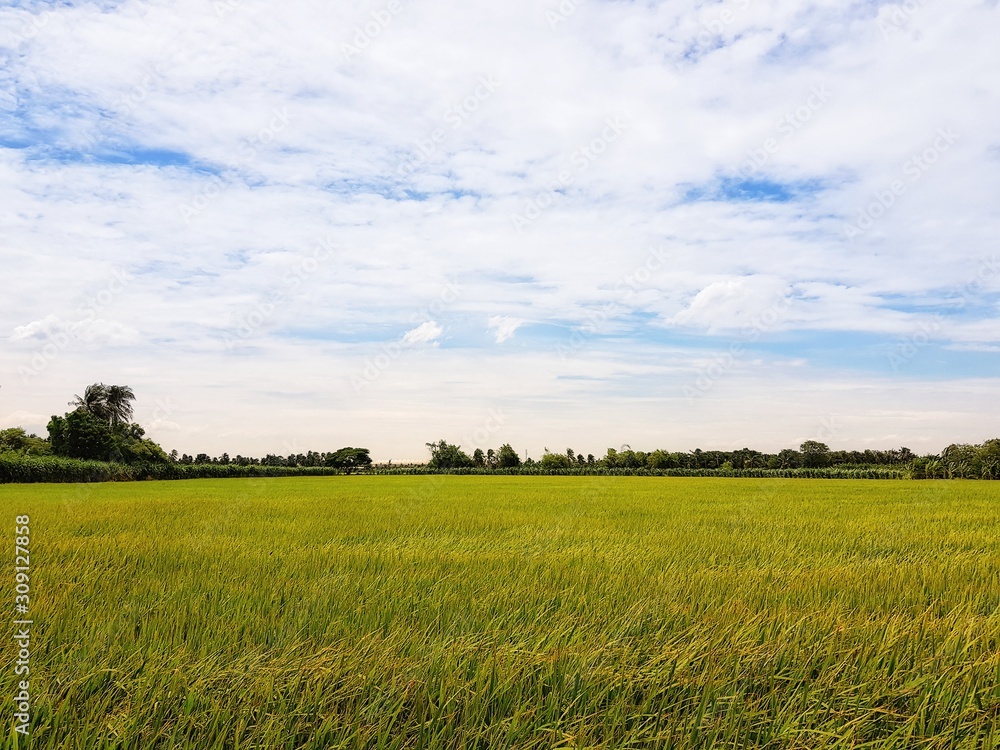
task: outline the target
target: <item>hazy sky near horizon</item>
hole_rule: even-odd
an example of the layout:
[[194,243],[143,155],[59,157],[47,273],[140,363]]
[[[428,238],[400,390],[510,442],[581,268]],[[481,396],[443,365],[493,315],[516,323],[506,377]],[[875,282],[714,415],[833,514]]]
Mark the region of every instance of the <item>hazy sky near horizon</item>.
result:
[[1000,14],[997,0],[875,2],[744,0],[657,3],[574,0],[488,4],[439,0],[350,2],[223,0],[144,2],[10,2],[0,9],[0,247],[5,283],[0,305],[0,424],[38,431],[91,381],[131,385],[138,395],[136,417],[167,450],[258,455],[365,445],[377,460],[423,460],[426,442],[443,438],[471,449],[508,443],[537,457],[544,448],[599,453],[626,443],[637,449],[779,448],[818,438],[835,448],[907,446],[919,452],[1000,436]]

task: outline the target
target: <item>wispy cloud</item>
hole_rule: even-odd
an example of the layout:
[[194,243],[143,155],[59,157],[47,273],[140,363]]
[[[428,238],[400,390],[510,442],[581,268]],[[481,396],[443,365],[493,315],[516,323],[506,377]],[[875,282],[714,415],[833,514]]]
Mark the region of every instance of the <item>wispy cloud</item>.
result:
[[439,338],[443,332],[443,328],[439,324],[434,321],[428,321],[406,332],[403,337],[403,342],[410,345],[415,344],[432,342]]
[[506,316],[491,316],[488,321],[488,328],[493,334],[497,343],[501,344],[512,338],[517,330],[526,322],[522,319]]

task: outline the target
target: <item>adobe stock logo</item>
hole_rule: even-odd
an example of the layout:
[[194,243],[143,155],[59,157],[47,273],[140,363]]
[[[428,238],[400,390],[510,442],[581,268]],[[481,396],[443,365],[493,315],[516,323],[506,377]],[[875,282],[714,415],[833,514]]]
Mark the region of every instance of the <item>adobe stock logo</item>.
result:
[[912,185],[920,181],[925,175],[958,140],[958,135],[950,128],[941,128],[932,144],[919,153],[914,154],[902,166],[903,176],[910,178],[908,182],[898,179],[874,194],[874,199],[866,206],[858,210],[857,216],[854,222],[845,226],[845,237],[852,242],[872,229],[879,220],[885,217]]
[[525,201],[522,212],[510,214],[510,218],[513,228],[520,232],[542,216],[545,211],[556,203],[558,199],[575,181],[579,176],[608,151],[610,145],[619,139],[627,127],[620,117],[609,118],[605,119],[605,126],[599,135],[586,144],[577,148],[573,153],[570,160],[576,171],[562,170],[555,180],[551,182],[546,189]]
[[[100,316],[128,286],[134,277],[123,269],[117,269],[112,272],[112,277],[99,292],[85,298],[84,303],[77,308],[78,320],[61,328],[52,328],[45,335],[45,342],[31,357],[27,365],[19,365],[18,370],[22,383],[26,384],[39,375],[65,350],[81,340],[81,334],[85,339],[88,326],[98,320]],[[31,329],[37,327],[37,323],[27,327],[28,331],[22,331],[22,337],[35,333]],[[54,315],[45,320],[57,321]]]
[[555,10],[547,10],[546,17],[550,27],[553,31],[562,23],[568,20],[577,10],[580,4],[580,0],[562,0]]
[[343,44],[340,49],[346,61],[360,54],[369,47],[373,40],[380,36],[385,29],[391,24],[393,20],[403,9],[402,3],[398,0],[390,0],[385,7],[371,13],[371,18],[361,26],[355,28],[355,34],[352,40],[353,44]]
[[[287,107],[274,108],[269,122],[257,131],[252,138],[244,140],[238,147],[238,159],[236,165],[237,170],[247,167],[257,159],[259,149],[274,141],[279,133],[285,130],[291,120]],[[179,206],[180,215],[188,225],[231,185],[219,175],[213,175],[201,189],[197,191],[190,201]]]
[[894,32],[904,29],[911,18],[921,7],[919,0],[906,0],[902,4],[881,6],[877,24],[884,41],[888,40]]
[[775,300],[766,310],[754,317],[741,333],[741,340],[733,342],[726,353],[717,356],[708,364],[699,370],[693,385],[684,385],[683,392],[689,402],[704,396],[729,372],[736,368],[749,351],[746,345],[755,343],[766,333],[773,330],[787,315],[792,305],[792,299],[782,295]]
[[421,311],[412,315],[410,320],[416,327],[410,330],[398,339],[380,344],[378,353],[365,359],[360,375],[352,374],[349,379],[355,394],[361,394],[363,390],[372,385],[405,353],[436,341],[443,332],[443,328],[435,319],[460,298],[463,288],[455,281],[450,281],[441,290],[437,298]]
[[772,156],[779,152],[783,144],[789,141],[828,103],[832,96],[826,85],[812,86],[809,95],[801,105],[783,115],[775,122],[774,129],[779,137],[768,137],[757,147],[751,148],[747,153],[748,158],[739,166],[739,172],[742,177],[749,178],[753,176],[770,161]]
[[[461,129],[464,125],[493,95],[500,87],[500,82],[492,75],[483,75],[478,78],[476,89],[446,110],[442,119],[451,126],[451,132]],[[442,127],[436,127],[424,138],[418,139],[415,144],[415,152],[403,161],[396,170],[397,175],[404,176],[419,168],[433,156],[447,139],[449,131]]]

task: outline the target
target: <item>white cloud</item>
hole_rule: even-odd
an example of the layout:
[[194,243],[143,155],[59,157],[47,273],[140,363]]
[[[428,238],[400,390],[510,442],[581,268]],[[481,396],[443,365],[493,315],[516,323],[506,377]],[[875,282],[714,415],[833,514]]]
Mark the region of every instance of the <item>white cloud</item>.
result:
[[488,321],[488,328],[494,335],[497,343],[501,344],[513,337],[514,333],[526,322],[522,319],[506,316],[491,316]]
[[404,343],[411,345],[431,342],[439,338],[443,332],[443,328],[439,324],[434,321],[427,321],[419,326],[406,332],[403,337]]
[[958,343],[947,346],[947,349],[954,351],[978,352],[985,353],[1000,353],[1000,344],[966,344]]
[[725,330],[751,326],[753,321],[758,321],[757,325],[762,328],[773,328],[781,322],[791,304],[787,296],[787,285],[779,279],[755,276],[714,282],[698,292],[688,306],[669,319],[669,323],[677,325],[694,326],[712,333]]
[[57,332],[64,332],[66,328],[56,315],[48,315],[45,318],[31,322],[22,326],[15,327],[12,335],[10,336],[10,340],[17,341],[28,339],[45,339]]
[[[656,436],[691,363],[708,359],[784,299],[789,303],[765,335],[799,337],[773,360],[753,354],[731,380],[733,397],[784,403],[784,394],[819,378],[910,404],[895,388],[931,373],[928,349],[887,381],[879,359],[848,365],[836,353],[913,337],[938,306],[952,310],[928,346],[958,346],[934,374],[942,410],[927,441],[965,433],[971,404],[999,417],[990,387],[963,392],[967,380],[988,371],[1000,327],[1000,271],[989,265],[1000,228],[995,123],[1000,112],[1000,81],[983,73],[1000,67],[998,10],[977,0],[878,7],[821,0],[658,4],[583,3],[554,29],[531,0],[489,6],[432,0],[408,5],[357,56],[342,53],[379,4],[294,4],[275,12],[260,0],[243,0],[225,14],[194,0],[162,5],[126,0],[114,5],[62,4],[39,15],[0,7],[0,134],[0,204],[6,208],[1,250],[6,284],[0,305],[3,408],[47,415],[93,380],[129,382],[144,399],[170,395],[186,403],[182,429],[167,436],[229,453],[281,449],[268,440],[315,429],[314,440],[350,443],[392,405],[393,418],[414,427],[371,432],[372,449],[416,458],[437,418],[459,426],[498,396],[547,406],[525,422],[522,435],[587,434],[597,444],[624,413],[634,432]],[[434,357],[417,346],[392,363],[367,393],[378,394],[331,434],[281,399],[243,433],[244,403],[285,389],[294,362],[298,399],[334,404],[329,380],[345,381],[402,329],[405,344],[435,344]],[[732,425],[754,424],[749,406],[712,401],[729,386],[721,385],[678,427],[695,437],[703,416],[732,414]],[[596,318],[604,322],[549,377],[536,372],[561,343],[552,331],[578,331]],[[805,395],[772,417],[775,433],[794,434]],[[667,359],[678,374],[668,391],[645,378]],[[749,162],[751,177],[781,200],[752,200],[753,186],[734,182]],[[475,346],[484,319],[498,343],[517,333],[519,347]],[[942,127],[958,134],[953,146],[923,162]],[[844,233],[875,205],[880,217],[851,242]],[[883,413],[856,434],[896,435]],[[790,360],[801,364],[780,378],[752,378]],[[627,126],[615,141],[601,141],[609,117]],[[579,401],[592,404],[593,426],[575,422]],[[744,434],[720,417],[707,434]],[[896,180],[906,187],[886,209],[884,196]],[[539,213],[520,233],[511,214]],[[464,409],[445,416],[441,403],[455,397]],[[818,332],[849,337],[829,349]],[[649,247],[661,248],[665,263],[650,263]],[[676,335],[690,338],[687,347],[667,347]],[[498,83],[486,98],[482,79]],[[40,369],[23,381],[19,367]]]
[[147,429],[152,432],[179,432],[182,428],[178,423],[164,419],[155,419],[147,425]]
[[[43,425],[47,423],[48,419],[44,414],[21,410],[17,410],[0,418],[0,429],[5,429],[9,427],[32,426],[35,430],[39,430],[39,425]],[[46,435],[44,431],[40,429],[42,436]],[[29,432],[33,431],[29,429]]]

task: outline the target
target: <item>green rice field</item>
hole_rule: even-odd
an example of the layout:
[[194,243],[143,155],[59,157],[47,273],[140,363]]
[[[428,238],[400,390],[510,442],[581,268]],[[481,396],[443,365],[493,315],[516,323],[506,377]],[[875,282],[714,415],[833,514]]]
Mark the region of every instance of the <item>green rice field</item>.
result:
[[0,671],[7,723],[5,747],[173,749],[454,748],[1000,748],[1000,484],[989,482],[856,481],[575,477],[342,476],[293,478],[0,486],[0,507],[7,531],[9,612],[14,613],[14,517],[31,515],[31,740],[10,730],[16,646],[6,646]]

